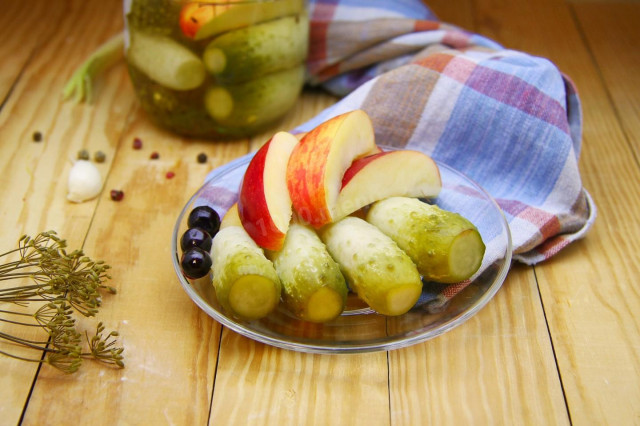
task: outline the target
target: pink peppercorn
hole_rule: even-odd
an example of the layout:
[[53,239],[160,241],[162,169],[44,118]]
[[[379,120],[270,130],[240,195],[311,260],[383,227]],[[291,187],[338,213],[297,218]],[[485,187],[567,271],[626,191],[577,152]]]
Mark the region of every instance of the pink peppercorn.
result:
[[168,179],[172,179],[175,175],[175,173],[171,171],[170,171],[166,173],[166,178]]
[[140,138],[136,137],[133,141],[133,149],[134,149],[138,150],[142,148],[142,141]]

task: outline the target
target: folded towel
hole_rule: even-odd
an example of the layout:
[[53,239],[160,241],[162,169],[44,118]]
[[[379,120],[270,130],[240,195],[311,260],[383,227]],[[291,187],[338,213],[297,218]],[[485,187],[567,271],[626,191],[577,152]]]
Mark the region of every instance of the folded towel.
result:
[[[582,186],[578,166],[581,143],[581,108],[574,84],[546,59],[507,49],[486,38],[438,21],[430,10],[420,0],[310,0],[311,38],[308,65],[310,84],[318,85],[345,97],[294,131],[307,131],[334,116],[355,109],[364,109],[372,119],[378,144],[419,150],[471,177],[494,197],[504,212],[512,234],[514,259],[527,264],[534,264],[549,258],[573,241],[585,235],[596,217],[596,205]],[[206,193],[224,211],[236,198],[240,177],[236,175]],[[435,310],[442,306],[465,286],[453,284],[432,295]],[[487,241],[489,258],[492,241]]]
[[320,84],[335,93],[348,95],[295,131],[306,131],[334,116],[353,109],[363,109],[372,117],[378,144],[419,150],[471,177],[494,197],[505,213],[512,233],[515,259],[532,265],[552,256],[571,242],[585,235],[595,219],[597,208],[582,185],[578,167],[582,122],[580,102],[573,83],[546,59],[507,49],[486,38],[437,21],[432,12],[419,0],[382,1],[342,0],[312,0],[310,4],[311,32],[309,67],[312,83]]

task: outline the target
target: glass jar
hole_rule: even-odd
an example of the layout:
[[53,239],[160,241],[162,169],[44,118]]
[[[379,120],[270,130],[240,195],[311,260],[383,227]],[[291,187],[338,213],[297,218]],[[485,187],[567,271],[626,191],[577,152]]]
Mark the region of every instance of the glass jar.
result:
[[264,129],[279,119],[295,104],[305,80],[305,63],[308,46],[309,24],[305,0],[218,0],[211,1],[169,0],[124,0],[126,29],[125,46],[130,77],[142,107],[157,124],[181,135],[208,138],[222,138],[248,136]]

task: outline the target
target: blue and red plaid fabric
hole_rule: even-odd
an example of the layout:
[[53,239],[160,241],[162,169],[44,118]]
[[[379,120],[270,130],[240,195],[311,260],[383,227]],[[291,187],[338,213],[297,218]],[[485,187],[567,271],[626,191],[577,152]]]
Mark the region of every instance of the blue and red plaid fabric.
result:
[[311,36],[309,63],[310,81],[345,97],[295,131],[307,131],[331,117],[353,109],[363,109],[371,116],[379,144],[420,150],[464,173],[480,184],[495,198],[507,217],[512,235],[515,259],[531,265],[545,260],[587,232],[596,217],[596,206],[582,185],[578,167],[582,127],[581,106],[573,83],[547,59],[504,48],[489,39],[438,21],[431,11],[419,0],[379,1],[350,0],[312,0],[310,4]]
[[[310,0],[311,38],[308,64],[309,82],[344,97],[335,104],[292,132],[305,132],[336,115],[355,109],[364,109],[372,119],[378,144],[419,150],[471,177],[491,194],[504,211],[512,235],[514,259],[531,265],[549,258],[576,239],[583,237],[596,219],[596,206],[582,185],[578,165],[581,142],[581,106],[573,84],[549,60],[505,48],[486,38],[438,21],[431,11],[419,0]],[[242,175],[236,172],[214,187],[208,188],[204,197],[224,211],[234,202]],[[505,248],[489,239],[484,264],[489,265]],[[444,303],[464,288],[465,283],[446,287],[435,300]],[[465,212],[465,198],[461,196],[458,211]]]

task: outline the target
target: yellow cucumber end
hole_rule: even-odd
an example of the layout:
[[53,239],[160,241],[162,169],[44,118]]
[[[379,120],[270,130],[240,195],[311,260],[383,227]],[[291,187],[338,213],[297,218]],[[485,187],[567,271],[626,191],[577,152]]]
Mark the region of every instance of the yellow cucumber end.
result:
[[231,308],[237,315],[247,319],[258,319],[267,315],[276,307],[279,302],[279,295],[277,291],[276,283],[269,279],[258,275],[244,275],[234,282],[231,288],[228,301]]
[[405,284],[394,288],[389,291],[386,296],[386,312],[380,312],[380,313],[391,316],[401,315],[406,313],[415,305],[419,298],[422,290],[421,286],[413,284]]
[[343,300],[340,294],[331,288],[323,287],[313,293],[313,294],[309,299],[305,315],[305,319],[312,322],[326,322],[336,318],[341,314],[344,308]]

